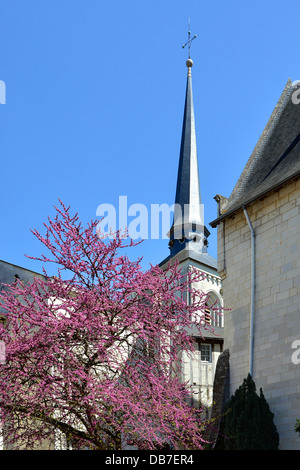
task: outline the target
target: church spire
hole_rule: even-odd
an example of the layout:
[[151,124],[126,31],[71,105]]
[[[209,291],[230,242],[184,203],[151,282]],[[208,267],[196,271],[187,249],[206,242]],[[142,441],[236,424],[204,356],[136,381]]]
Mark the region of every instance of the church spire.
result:
[[[178,171],[173,224],[169,233],[171,256],[176,254],[187,246],[197,251],[202,253],[207,251],[207,242],[206,237],[210,234],[204,226],[203,214],[201,202],[200,187],[196,141],[195,122],[193,101],[191,69],[193,65],[193,61],[189,58],[186,63],[188,69],[185,101],[183,123]],[[190,44],[191,39],[186,44]]]

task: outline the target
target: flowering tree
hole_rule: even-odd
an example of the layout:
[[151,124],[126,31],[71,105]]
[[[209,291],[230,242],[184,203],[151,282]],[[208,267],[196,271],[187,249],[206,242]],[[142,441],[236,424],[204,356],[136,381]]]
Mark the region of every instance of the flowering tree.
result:
[[[206,297],[191,287],[201,274],[193,272],[183,278],[176,265],[165,272],[153,266],[146,273],[141,269],[140,261],[130,261],[121,251],[128,245],[119,232],[110,240],[99,237],[96,220],[83,229],[77,214],[71,217],[70,210],[61,203],[53,220],[48,219],[45,236],[33,231],[46,248],[48,254],[34,259],[59,265],[57,277],[48,276],[46,270],[29,285],[18,280],[2,292],[1,301],[6,317],[6,324],[0,327],[0,339],[5,345],[5,361],[0,367],[0,408],[5,438],[19,447],[32,448],[42,441],[53,443],[53,437],[59,435],[72,442],[72,448],[87,447],[93,449],[120,449],[127,443],[146,449],[159,448],[166,443],[175,448],[202,449],[204,425],[200,418],[200,411],[188,406],[189,397],[188,386],[180,381],[180,355],[183,350],[189,351],[193,349],[191,329],[200,335]],[[193,293],[193,305],[187,305],[185,293],[189,290]]]

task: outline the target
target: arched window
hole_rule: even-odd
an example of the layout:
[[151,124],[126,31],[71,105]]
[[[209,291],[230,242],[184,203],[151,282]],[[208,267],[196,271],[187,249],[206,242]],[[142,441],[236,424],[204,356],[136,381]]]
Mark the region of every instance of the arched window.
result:
[[208,298],[206,302],[205,317],[205,322],[213,327],[222,327],[223,325],[223,317],[220,300],[216,293],[212,292],[208,292]]

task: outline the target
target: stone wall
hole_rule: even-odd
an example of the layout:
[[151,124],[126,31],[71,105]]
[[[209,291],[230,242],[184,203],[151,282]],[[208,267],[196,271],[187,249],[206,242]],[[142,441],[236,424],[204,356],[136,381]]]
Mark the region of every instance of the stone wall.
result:
[[[280,448],[285,449],[300,449],[300,439],[294,430],[295,419],[300,417],[300,364],[291,358],[294,352],[295,341],[300,340],[300,180],[294,180],[246,208],[255,232],[255,256],[256,264],[254,342],[253,376],[257,389],[262,388],[272,410],[280,437]],[[230,350],[230,395],[238,388],[249,371],[249,346],[251,295],[251,233],[242,209],[232,217],[228,217],[218,227],[218,267],[222,280],[224,295],[224,307],[233,309],[225,312],[224,331],[224,347]],[[293,356],[300,359],[300,354]]]

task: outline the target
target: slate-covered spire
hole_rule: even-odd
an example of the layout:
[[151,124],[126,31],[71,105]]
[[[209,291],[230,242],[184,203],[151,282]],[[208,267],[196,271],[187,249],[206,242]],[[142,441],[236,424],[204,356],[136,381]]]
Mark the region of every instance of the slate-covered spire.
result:
[[200,186],[198,166],[194,112],[192,86],[191,68],[194,62],[189,58],[186,63],[188,69],[186,91],[182,133],[176,192],[175,200],[174,219],[169,235],[170,240],[169,244],[172,255],[176,254],[188,245],[199,252],[207,252],[207,243],[206,239],[209,233],[204,226],[203,212],[201,202]]

